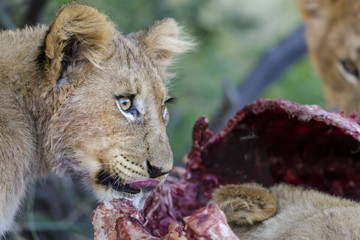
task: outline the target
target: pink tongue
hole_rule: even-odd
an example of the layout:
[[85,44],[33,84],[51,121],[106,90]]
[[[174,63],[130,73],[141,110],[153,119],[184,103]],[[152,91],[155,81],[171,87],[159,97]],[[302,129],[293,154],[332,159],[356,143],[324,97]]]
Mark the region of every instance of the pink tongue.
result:
[[126,183],[126,184],[132,186],[130,187],[139,188],[151,188],[156,186],[159,182],[159,180],[158,179],[154,179],[151,178],[147,179],[140,179],[131,181]]

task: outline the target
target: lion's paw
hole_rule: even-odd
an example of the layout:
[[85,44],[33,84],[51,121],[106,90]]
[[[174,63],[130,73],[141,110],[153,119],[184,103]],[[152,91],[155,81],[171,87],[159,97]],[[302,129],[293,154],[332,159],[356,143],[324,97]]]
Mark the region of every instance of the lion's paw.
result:
[[231,185],[221,186],[217,189],[215,191],[213,195],[213,200],[225,214],[229,223],[242,224],[252,224],[255,222],[263,221],[271,217],[276,213],[277,209],[277,204],[276,200],[267,189],[255,184],[240,184],[236,185]]

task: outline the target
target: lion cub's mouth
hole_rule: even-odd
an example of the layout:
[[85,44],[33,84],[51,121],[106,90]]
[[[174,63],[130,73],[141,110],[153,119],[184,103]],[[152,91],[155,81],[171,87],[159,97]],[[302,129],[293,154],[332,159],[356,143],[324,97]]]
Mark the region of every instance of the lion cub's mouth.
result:
[[135,194],[140,193],[141,189],[147,188],[154,188],[160,181],[157,179],[151,178],[134,180],[126,183],[121,183],[121,179],[117,177],[115,177],[106,170],[102,169],[97,175],[97,183],[106,186],[110,187],[117,191],[126,193]]

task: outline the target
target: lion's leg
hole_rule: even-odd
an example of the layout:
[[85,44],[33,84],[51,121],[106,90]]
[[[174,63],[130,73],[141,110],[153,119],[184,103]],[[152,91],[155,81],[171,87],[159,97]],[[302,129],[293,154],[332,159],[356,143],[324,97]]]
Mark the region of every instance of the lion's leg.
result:
[[302,206],[302,209],[308,209],[314,211],[330,209],[331,208],[356,206],[358,203],[349,199],[345,199],[340,197],[333,196],[329,194],[315,190],[310,190],[305,188],[301,186],[294,186],[286,184],[278,184],[269,188],[269,190],[274,197],[278,200],[278,208],[280,211],[291,206]]
[[250,224],[268,219],[276,213],[277,209],[277,204],[276,200],[270,193],[267,189],[255,184],[241,184],[237,185],[231,185],[221,186],[215,190],[212,201],[213,200],[225,214],[229,223],[244,224]]

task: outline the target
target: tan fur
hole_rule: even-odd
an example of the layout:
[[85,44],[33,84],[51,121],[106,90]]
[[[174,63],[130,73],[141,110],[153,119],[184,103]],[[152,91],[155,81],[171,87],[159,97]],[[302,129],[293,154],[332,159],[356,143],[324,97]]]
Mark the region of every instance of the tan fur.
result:
[[[172,167],[172,155],[166,132],[166,126],[169,118],[164,102],[169,98],[166,86],[165,72],[173,56],[185,52],[194,44],[180,39],[180,28],[173,19],[167,19],[155,24],[147,30],[125,36],[116,30],[111,22],[105,16],[89,6],[78,4],[70,4],[60,10],[50,27],[42,26],[14,31],[5,31],[0,33],[0,230],[0,236],[11,226],[15,214],[31,179],[53,172],[59,174],[79,174],[85,182],[89,184],[100,200],[108,200],[116,197],[141,198],[141,194],[123,193],[99,182],[102,171],[107,171],[111,177],[120,183],[150,177],[149,165],[159,170],[159,180],[163,180]],[[116,96],[132,96],[134,112],[129,113],[121,111],[118,107]]]
[[262,221],[267,219],[275,214],[277,209],[277,205],[276,201],[266,188],[264,188],[255,184],[249,184],[235,185],[229,184],[231,185],[221,186],[215,190],[213,200],[225,214],[229,223],[242,224],[252,224],[255,222]]
[[[236,234],[243,240],[256,240],[254,239],[271,240],[300,239],[318,240],[323,239],[341,240],[346,239],[360,239],[360,203],[332,196],[312,190],[305,190],[301,187],[296,187],[284,184],[280,184],[274,186],[269,189],[270,193],[277,201],[277,213],[272,217],[268,213],[268,219],[262,222],[258,222],[253,224],[245,224],[242,220],[239,225],[234,221],[229,221],[231,227]],[[266,189],[255,186],[251,192],[247,189],[243,194],[244,185],[233,185],[233,187],[229,188],[227,193],[222,192],[226,189],[226,185],[221,192],[215,191],[214,201],[221,206],[224,201],[239,201],[239,198],[226,199],[225,195],[232,197],[233,192],[237,192],[236,196],[243,195],[242,200],[248,203],[243,203],[243,205],[253,206],[255,202],[269,202]],[[225,211],[228,219],[234,219],[235,215],[242,218],[241,214],[250,219],[258,218],[260,208],[248,208],[255,213],[245,211],[241,209],[237,212],[230,213]],[[260,201],[257,196],[264,197]],[[245,185],[246,189],[252,185]],[[216,196],[216,194],[222,194],[223,196]],[[270,206],[273,206],[270,200]],[[238,190],[234,190],[235,186]]]
[[352,60],[358,72],[360,69],[360,20],[359,16],[360,8],[360,1],[356,0],[297,0],[298,6],[302,14],[306,27],[306,38],[310,55],[315,68],[323,81],[327,102],[330,107],[350,113],[354,111],[360,112],[360,79],[345,71],[341,63],[344,60]]

